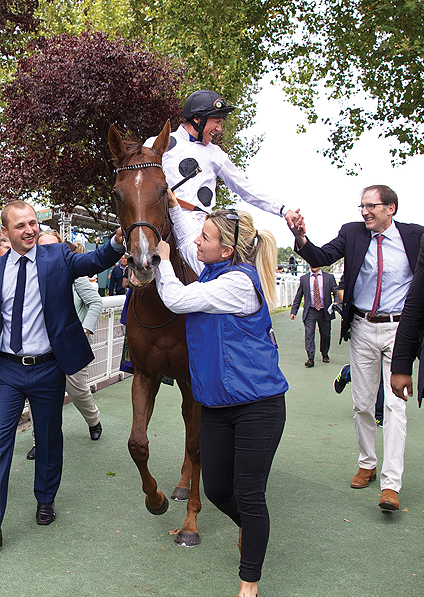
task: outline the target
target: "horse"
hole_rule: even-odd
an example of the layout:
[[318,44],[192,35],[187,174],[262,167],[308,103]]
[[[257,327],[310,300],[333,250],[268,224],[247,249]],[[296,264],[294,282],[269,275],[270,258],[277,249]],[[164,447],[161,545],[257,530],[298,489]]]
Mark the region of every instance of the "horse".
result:
[[187,501],[187,516],[174,541],[183,546],[197,546],[200,542],[197,526],[197,515],[201,509],[199,490],[200,472],[199,434],[200,430],[200,405],[194,401],[190,387],[189,363],[185,327],[185,315],[177,315],[168,310],[160,299],[156,288],[155,277],[160,258],[156,247],[161,238],[166,239],[171,245],[171,259],[176,275],[185,283],[196,280],[195,275],[179,258],[171,230],[171,224],[168,212],[168,188],[162,168],[162,156],[168,147],[170,135],[169,119],[150,150],[137,141],[124,141],[114,125],[110,126],[108,138],[117,173],[113,190],[128,255],[129,284],[132,289],[127,312],[127,339],[131,362],[134,368],[132,390],[133,422],[128,444],[129,452],[139,471],[141,477],[146,507],[151,514],[161,515],[168,509],[169,503],[163,492],[158,490],[157,483],[148,468],[149,452],[147,430],[154,407],[155,399],[163,377],[175,379],[182,395],[182,411],[185,427],[185,455],[181,471],[181,477],[172,495],[172,500]]

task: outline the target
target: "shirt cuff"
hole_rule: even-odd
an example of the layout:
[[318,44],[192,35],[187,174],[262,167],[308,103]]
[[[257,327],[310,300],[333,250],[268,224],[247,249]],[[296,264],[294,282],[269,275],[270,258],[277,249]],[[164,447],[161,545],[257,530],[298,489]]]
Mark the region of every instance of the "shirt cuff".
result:
[[159,265],[158,268],[161,274],[162,275],[166,276],[167,274],[170,275],[175,276],[174,270],[172,264],[169,260],[162,260]]
[[113,236],[110,242],[112,247],[115,251],[124,253],[125,251],[124,245],[122,244],[117,243],[115,239],[115,236]]

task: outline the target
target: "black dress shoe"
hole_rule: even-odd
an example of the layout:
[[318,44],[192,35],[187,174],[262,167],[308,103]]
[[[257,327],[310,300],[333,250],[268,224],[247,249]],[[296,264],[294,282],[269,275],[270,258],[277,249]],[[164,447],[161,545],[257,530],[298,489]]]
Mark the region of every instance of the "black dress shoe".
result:
[[35,445],[34,445],[27,454],[26,458],[29,460],[35,460]]
[[308,358],[308,360],[304,363],[305,367],[309,368],[314,367],[314,359],[310,358]]
[[56,514],[54,508],[54,502],[51,504],[47,504],[38,502],[37,508],[36,517],[37,524],[42,525],[47,525],[53,522],[55,519]]
[[100,421],[99,423],[92,427],[89,426],[89,430],[90,434],[92,440],[98,440],[100,437],[102,433],[102,427]]
[[329,363],[330,361],[329,357],[327,356],[329,355],[325,355],[325,357],[323,354],[322,361],[325,363]]

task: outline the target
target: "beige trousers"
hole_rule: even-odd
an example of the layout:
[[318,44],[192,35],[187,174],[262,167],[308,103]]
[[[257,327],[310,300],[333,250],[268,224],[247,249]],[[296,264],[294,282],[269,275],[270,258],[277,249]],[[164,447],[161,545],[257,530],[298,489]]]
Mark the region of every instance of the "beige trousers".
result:
[[355,429],[359,446],[359,468],[372,469],[377,465],[375,446],[377,428],[375,420],[375,403],[382,372],[384,384],[384,408],[383,439],[384,451],[380,477],[381,489],[391,489],[399,493],[402,483],[402,476],[404,468],[404,456],[407,422],[405,401],[395,396],[390,388],[390,369],[393,347],[398,324],[393,322],[383,323],[371,323],[355,315],[352,322],[350,347],[352,391]]

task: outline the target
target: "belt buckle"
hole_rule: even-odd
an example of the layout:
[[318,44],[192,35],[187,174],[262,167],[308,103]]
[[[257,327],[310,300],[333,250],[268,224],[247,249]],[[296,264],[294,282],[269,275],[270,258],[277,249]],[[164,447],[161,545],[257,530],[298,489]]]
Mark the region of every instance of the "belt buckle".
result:
[[366,312],[365,315],[365,319],[369,322],[370,322],[372,318],[371,316],[371,312]]
[[[35,365],[36,361],[36,357],[34,356],[23,356],[22,359],[22,364],[27,366],[34,365]],[[28,359],[32,360],[29,362],[27,362]]]

